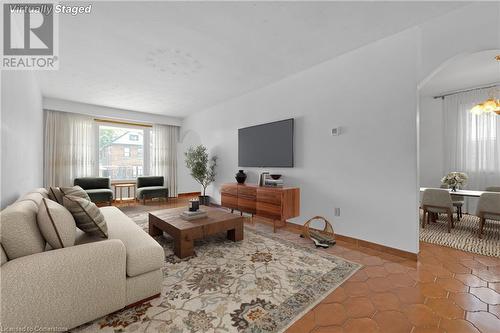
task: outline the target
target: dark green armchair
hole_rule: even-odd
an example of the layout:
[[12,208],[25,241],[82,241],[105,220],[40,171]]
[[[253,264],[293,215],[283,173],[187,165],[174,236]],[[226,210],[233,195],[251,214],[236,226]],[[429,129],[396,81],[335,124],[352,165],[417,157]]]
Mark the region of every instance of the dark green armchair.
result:
[[89,196],[92,202],[98,203],[101,202],[106,202],[111,206],[113,199],[113,192],[111,189],[110,178],[104,177],[83,177],[79,178],[74,178],[74,185],[79,186],[85,190]]
[[137,177],[137,183],[136,198],[143,201],[143,204],[145,204],[148,197],[149,199],[159,197],[164,198],[168,201],[168,188],[164,186],[164,176],[144,176],[142,177]]

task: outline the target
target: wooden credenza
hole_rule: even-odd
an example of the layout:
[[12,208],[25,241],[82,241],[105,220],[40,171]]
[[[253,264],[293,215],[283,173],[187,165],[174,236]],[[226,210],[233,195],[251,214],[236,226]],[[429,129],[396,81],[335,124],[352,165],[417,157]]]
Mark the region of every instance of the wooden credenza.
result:
[[300,189],[296,187],[262,187],[257,185],[253,185],[230,183],[221,185],[221,206],[247,213],[271,219],[273,220],[273,231],[276,232],[276,221],[281,221],[283,225],[287,219],[300,216]]

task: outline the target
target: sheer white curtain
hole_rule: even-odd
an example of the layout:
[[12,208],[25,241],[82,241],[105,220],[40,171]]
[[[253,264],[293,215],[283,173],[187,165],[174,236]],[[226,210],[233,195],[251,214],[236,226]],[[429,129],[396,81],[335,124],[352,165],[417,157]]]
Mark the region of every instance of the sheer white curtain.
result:
[[[444,172],[458,171],[467,173],[469,177],[467,189],[482,190],[488,186],[500,185],[500,116],[493,114],[473,115],[469,111],[473,106],[485,100],[491,96],[495,88],[481,89],[448,96],[444,98]],[[467,211],[473,213],[476,202],[469,200],[466,206]]]
[[154,124],[151,133],[151,142],[150,159],[151,163],[150,170],[150,175],[164,176],[165,180],[165,184],[169,189],[169,196],[177,196],[177,145],[179,133],[179,127],[167,125],[158,125]]
[[45,110],[44,154],[44,182],[45,186],[72,186],[74,178],[88,176],[96,176],[98,171],[97,146],[97,126],[92,117],[82,115],[56,111]]

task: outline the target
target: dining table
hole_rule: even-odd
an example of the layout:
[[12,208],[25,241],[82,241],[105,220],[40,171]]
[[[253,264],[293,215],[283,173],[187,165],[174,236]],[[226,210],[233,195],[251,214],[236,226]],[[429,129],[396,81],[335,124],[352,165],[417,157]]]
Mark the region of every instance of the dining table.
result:
[[456,191],[452,191],[452,189],[434,188],[432,188],[420,187],[420,192],[424,192],[427,189],[435,189],[448,190],[448,192],[452,195],[454,195],[466,197],[470,197],[479,198],[482,194],[487,192],[488,191],[468,190],[463,190],[457,189]]
[[[434,189],[447,190],[450,194],[452,196],[458,196],[472,198],[479,198],[482,194],[487,192],[488,191],[470,190],[464,190],[458,189],[454,191],[452,189],[440,188],[434,188],[420,187],[420,193],[422,193],[427,189]],[[436,213],[431,213],[430,216],[431,216],[431,220],[434,221],[438,218]],[[458,218],[460,220],[462,213],[461,207],[460,207],[457,212]]]

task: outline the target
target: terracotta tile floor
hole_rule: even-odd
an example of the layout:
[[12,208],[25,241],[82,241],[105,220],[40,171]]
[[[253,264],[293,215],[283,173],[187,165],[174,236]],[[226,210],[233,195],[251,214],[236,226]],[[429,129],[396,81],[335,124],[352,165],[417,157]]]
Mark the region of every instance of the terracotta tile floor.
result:
[[[417,262],[368,248],[358,247],[352,244],[340,241],[334,246],[325,250],[319,249],[346,259],[363,264],[362,268],[289,328],[286,333],[325,333],[348,332],[416,333],[431,332],[447,333],[478,332],[500,332],[500,258],[485,257],[449,248],[421,242]],[[294,228],[283,228],[278,231],[277,235],[303,245],[313,247],[310,242],[299,237]],[[185,205],[185,199],[176,199],[167,204],[147,206],[149,210]],[[247,224],[257,229],[272,232],[270,225],[254,217],[254,223]]]
[[[287,330],[288,333],[327,332],[381,332],[385,333],[396,332],[446,332],[450,333],[469,332],[500,332],[500,258],[485,257],[449,248],[421,242],[418,262],[366,248],[356,247],[350,243],[338,242],[336,245],[324,251],[364,265],[362,268]],[[297,242],[308,242],[285,230],[279,230],[284,237]]]
[[[437,332],[441,333],[484,332],[500,332],[500,258],[485,257],[449,248],[421,242],[418,262],[367,248],[360,247],[344,242],[339,242],[334,246],[326,250],[318,249],[364,265],[361,269],[288,329],[286,333],[320,333],[353,332],[410,333]],[[299,237],[296,230],[290,227],[278,230],[278,236],[312,247],[310,242]],[[271,227],[265,223],[248,224],[260,230],[272,232]],[[253,222],[265,222],[255,218]]]

